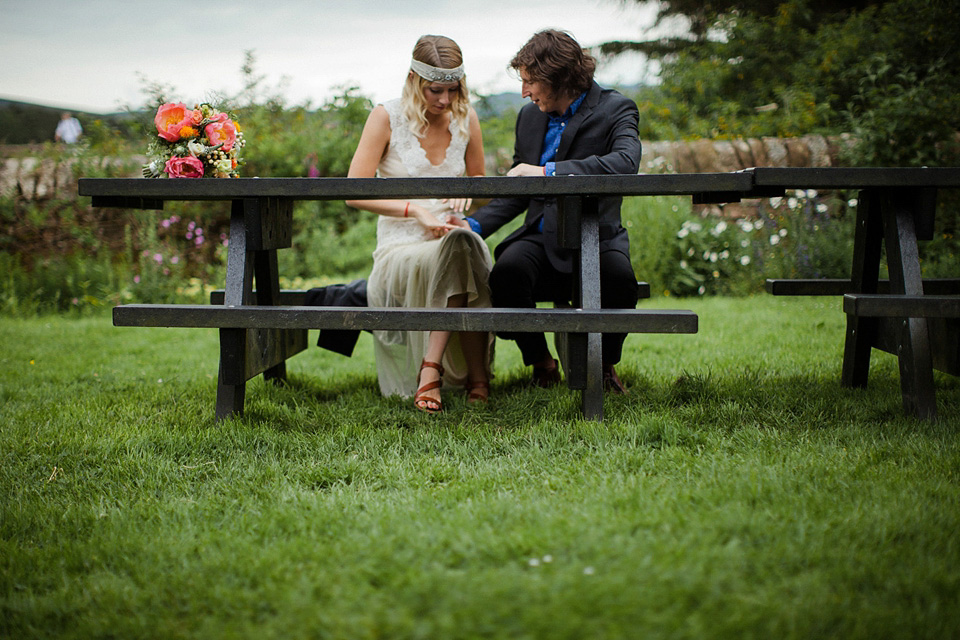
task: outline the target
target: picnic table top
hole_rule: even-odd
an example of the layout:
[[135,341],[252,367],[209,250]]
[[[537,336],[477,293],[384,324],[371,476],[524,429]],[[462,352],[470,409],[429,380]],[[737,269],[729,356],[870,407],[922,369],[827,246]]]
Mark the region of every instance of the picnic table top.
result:
[[832,189],[870,188],[883,187],[891,188],[902,187],[960,187],[960,167],[939,167],[929,168],[907,167],[803,167],[794,168],[765,167],[744,170],[752,175],[754,186],[762,187]]
[[704,193],[725,193],[738,194],[751,190],[753,177],[746,173],[705,173],[701,174],[652,174],[589,176],[537,177],[518,178],[512,177],[325,178],[246,178],[211,180],[186,180],[127,178],[80,178],[79,183],[79,196],[151,198],[170,200],[225,200],[250,197],[279,197],[300,200],[337,200],[359,198],[460,197],[484,198],[522,196],[527,197],[580,196],[665,195],[690,195]]
[[211,180],[187,180],[124,178],[80,178],[78,195],[106,198],[141,198],[171,200],[229,200],[243,198],[279,197],[300,200],[337,200],[359,198],[460,197],[490,198],[494,197],[619,196],[726,194],[750,197],[752,191],[779,188],[832,189],[923,187],[960,187],[960,167],[909,168],[891,167],[849,168],[845,167],[787,168],[761,167],[726,173],[647,174],[625,175],[580,176],[514,178],[497,176],[485,177],[349,178],[338,177],[322,178],[285,177],[281,178],[246,178]]

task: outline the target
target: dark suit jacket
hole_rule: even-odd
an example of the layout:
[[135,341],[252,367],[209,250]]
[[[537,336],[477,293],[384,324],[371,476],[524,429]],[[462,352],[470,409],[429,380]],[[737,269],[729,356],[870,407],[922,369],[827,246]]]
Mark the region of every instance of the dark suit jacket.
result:
[[[639,113],[635,103],[615,91],[602,88],[594,82],[580,106],[565,128],[555,161],[557,176],[574,175],[637,174],[642,148],[638,136]],[[570,251],[559,247],[557,241],[557,204],[555,198],[499,198],[478,210],[472,217],[479,222],[483,237],[488,236],[526,210],[524,225],[495,248],[495,257],[517,239],[536,233],[540,218],[544,220],[542,239],[552,266],[561,273],[570,273],[573,267]],[[549,117],[531,102],[521,109],[516,122],[514,165],[526,163],[538,166]],[[620,224],[621,197],[600,198],[600,251],[617,250],[629,257],[629,243],[626,231]]]

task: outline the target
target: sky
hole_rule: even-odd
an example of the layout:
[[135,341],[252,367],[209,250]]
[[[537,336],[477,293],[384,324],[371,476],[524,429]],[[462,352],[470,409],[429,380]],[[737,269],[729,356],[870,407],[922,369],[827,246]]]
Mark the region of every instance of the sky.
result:
[[[245,50],[254,52],[256,70],[268,88],[279,90],[289,104],[321,105],[343,86],[354,86],[377,102],[399,96],[414,43],[423,34],[441,34],[455,39],[463,51],[469,88],[487,94],[519,91],[519,83],[506,71],[509,60],[534,32],[547,27],[567,30],[585,47],[611,40],[637,39],[652,26],[655,8],[617,0],[231,0],[192,2],[123,0],[0,0],[0,98],[103,114],[148,103],[145,87],[152,83],[173,89],[168,97],[191,104],[218,94],[231,95],[240,91]],[[654,80],[655,70],[638,55],[599,65],[597,80],[602,84],[632,84]]]

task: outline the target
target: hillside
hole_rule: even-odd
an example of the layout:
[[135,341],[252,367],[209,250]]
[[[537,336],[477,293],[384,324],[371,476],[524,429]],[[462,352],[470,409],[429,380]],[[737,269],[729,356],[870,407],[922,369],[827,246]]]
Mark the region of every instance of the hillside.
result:
[[[53,140],[55,129],[64,109],[62,108],[0,98],[0,144],[34,144]],[[117,124],[130,116],[125,113],[100,114],[80,111],[71,111],[86,130],[95,119]]]

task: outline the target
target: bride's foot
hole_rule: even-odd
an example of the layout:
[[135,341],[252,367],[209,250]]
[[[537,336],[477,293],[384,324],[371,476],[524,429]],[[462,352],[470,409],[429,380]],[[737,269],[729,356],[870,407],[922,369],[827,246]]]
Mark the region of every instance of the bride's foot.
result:
[[[418,378],[418,388],[414,398],[414,403],[416,408],[427,413],[434,414],[443,411],[443,407],[439,390],[442,384],[443,368],[440,364],[423,360]],[[426,382],[421,383],[425,378],[431,378]]]
[[466,388],[468,395],[467,400],[468,404],[479,403],[487,403],[489,399],[489,382],[486,380],[479,380],[477,381],[468,381]]

